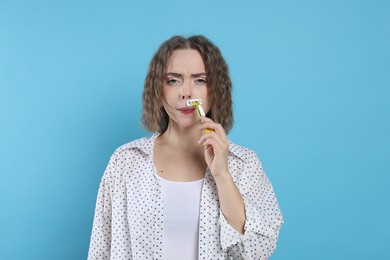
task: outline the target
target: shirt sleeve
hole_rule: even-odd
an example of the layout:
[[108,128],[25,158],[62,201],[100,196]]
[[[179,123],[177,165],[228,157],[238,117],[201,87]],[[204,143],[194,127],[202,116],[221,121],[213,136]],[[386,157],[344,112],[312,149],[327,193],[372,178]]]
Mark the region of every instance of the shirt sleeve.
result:
[[112,206],[112,191],[113,187],[112,178],[112,174],[115,170],[115,166],[116,156],[113,154],[101,180],[98,192],[95,211],[94,219],[90,244],[88,256],[88,260],[97,259],[110,259],[111,244],[111,240]]
[[[272,186],[264,172],[261,164],[255,153],[244,168],[244,174],[247,176],[246,180],[256,180],[256,184],[246,192],[240,191],[244,200],[246,219],[244,230],[244,234],[241,234],[229,225],[222,213],[220,213],[220,220],[219,218],[221,243],[222,249],[233,259],[267,259],[275,250],[280,229],[284,221],[280,211],[278,203]],[[246,184],[240,183],[239,188]]]

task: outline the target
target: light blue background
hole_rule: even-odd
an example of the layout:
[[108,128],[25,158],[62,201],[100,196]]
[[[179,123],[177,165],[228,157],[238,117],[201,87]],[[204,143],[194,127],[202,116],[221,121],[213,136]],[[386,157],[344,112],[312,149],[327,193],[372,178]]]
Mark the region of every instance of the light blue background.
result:
[[0,259],[86,259],[98,185],[110,155],[119,145],[148,134],[140,125],[142,87],[149,61],[161,42],[175,34],[205,34],[219,46],[230,66],[234,89],[235,126],[230,135],[232,141],[256,150],[274,187],[286,222],[281,232],[278,248],[272,259],[390,259],[390,175],[390,1],[308,1],[38,1],[1,1],[0,5],[0,158],[1,162],[0,217]]

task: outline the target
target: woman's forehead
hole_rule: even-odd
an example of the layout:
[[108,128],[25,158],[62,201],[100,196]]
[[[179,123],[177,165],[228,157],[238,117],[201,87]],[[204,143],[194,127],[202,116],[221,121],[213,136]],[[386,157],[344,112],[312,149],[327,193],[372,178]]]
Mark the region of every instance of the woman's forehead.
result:
[[189,49],[181,49],[179,50],[175,50],[167,61],[166,72],[169,73],[187,74],[188,73],[192,74],[205,72],[205,66],[202,58],[200,54],[197,50]]

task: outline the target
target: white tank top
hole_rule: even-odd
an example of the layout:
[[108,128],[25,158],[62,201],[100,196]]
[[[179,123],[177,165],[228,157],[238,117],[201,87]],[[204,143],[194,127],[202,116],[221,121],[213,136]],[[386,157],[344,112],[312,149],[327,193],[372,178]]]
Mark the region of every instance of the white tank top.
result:
[[200,205],[201,193],[204,179],[191,182],[175,182],[164,179],[159,176],[162,189],[163,211],[163,221],[164,225],[163,230],[163,259],[169,260],[198,259],[199,220]]

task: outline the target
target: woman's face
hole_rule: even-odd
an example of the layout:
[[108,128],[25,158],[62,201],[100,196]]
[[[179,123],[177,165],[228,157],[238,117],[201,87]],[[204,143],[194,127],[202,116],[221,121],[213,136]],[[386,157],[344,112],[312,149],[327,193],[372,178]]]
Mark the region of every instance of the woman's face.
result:
[[186,100],[191,99],[202,99],[202,106],[206,114],[210,108],[208,97],[207,80],[205,67],[202,59],[198,51],[191,49],[175,50],[168,60],[163,86],[163,98],[162,100],[163,106],[169,117],[169,124],[173,124],[181,128],[187,128],[198,124],[200,120],[197,114],[195,107],[186,107]]

